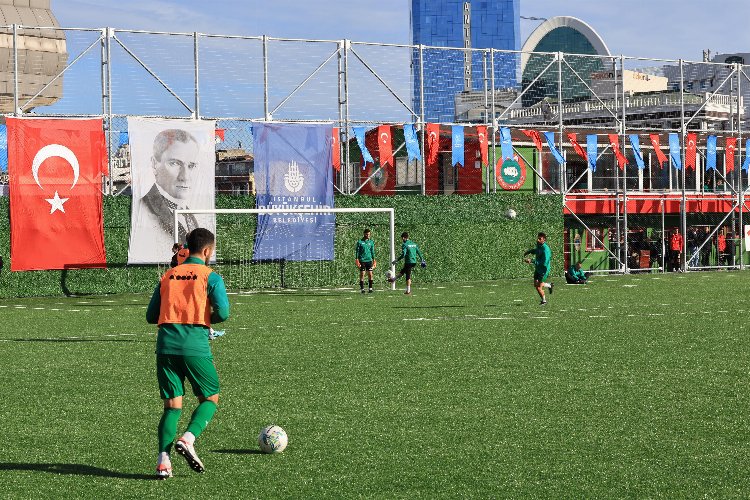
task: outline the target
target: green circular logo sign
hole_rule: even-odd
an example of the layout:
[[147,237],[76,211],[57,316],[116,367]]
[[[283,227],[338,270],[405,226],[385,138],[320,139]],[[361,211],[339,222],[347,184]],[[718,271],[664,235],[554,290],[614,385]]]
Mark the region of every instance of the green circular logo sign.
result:
[[517,190],[524,184],[526,177],[526,167],[522,160],[518,155],[514,155],[514,158],[501,159],[497,162],[496,169],[496,175],[497,181],[504,190]]

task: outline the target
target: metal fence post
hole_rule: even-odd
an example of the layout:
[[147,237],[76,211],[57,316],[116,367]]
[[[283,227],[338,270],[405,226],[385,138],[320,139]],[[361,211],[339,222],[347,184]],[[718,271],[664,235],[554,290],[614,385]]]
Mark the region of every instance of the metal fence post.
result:
[[[558,80],[558,118],[559,140],[559,151],[563,152],[563,103],[562,80],[562,72],[563,52],[557,52]],[[559,182],[559,188],[561,191],[565,191],[566,163],[560,164]]]
[[352,175],[352,171],[350,163],[351,159],[350,146],[350,136],[349,132],[350,126],[349,101],[349,75],[348,54],[350,46],[349,40],[342,40],[344,51],[344,89],[345,111],[346,147],[345,151],[346,163],[345,173],[346,185],[344,193],[351,194]]
[[685,174],[685,139],[686,135],[685,114],[684,85],[684,63],[681,58],[679,61],[680,77],[680,99],[681,109],[680,113],[681,121],[681,160],[682,164],[681,173],[682,192],[681,205],[681,221],[683,240],[683,258],[681,264],[681,269],[684,273],[687,269],[688,264],[687,245],[687,218]]
[[[483,55],[483,69],[484,101],[484,123],[487,124],[489,119],[489,114],[488,77],[488,63],[487,52],[489,51],[484,51],[482,55]],[[489,193],[489,168],[487,168],[485,179],[485,193]],[[485,135],[485,141],[487,141],[489,146],[489,142],[487,137]],[[482,159],[480,153],[480,164],[482,164]],[[481,144],[480,146],[480,152],[481,150]]]
[[[490,165],[488,165],[488,174],[491,170],[491,175],[493,187],[493,193],[497,193],[497,179],[494,171],[497,159],[496,160],[495,139],[497,130],[496,109],[496,104],[495,100],[496,96],[495,87],[495,67],[494,54],[496,49],[490,49],[491,83],[491,120],[489,121],[491,133],[487,137],[488,147],[492,146],[490,158]],[[489,189],[489,181],[488,183],[488,191]]]
[[[419,89],[420,101],[421,140],[422,158],[422,183],[421,191],[422,195],[426,195],[426,157],[427,153],[425,145],[425,139],[426,117],[425,113],[424,78],[424,45],[420,44],[419,47],[419,76],[420,85]],[[437,143],[439,146],[439,134],[438,132]]]
[[[106,58],[107,64],[106,71],[107,91],[106,89],[107,99],[107,122],[108,126],[107,143],[108,170],[109,174],[109,189],[110,195],[112,194],[114,189],[113,182],[113,170],[111,149],[112,141],[112,76],[111,53],[111,40],[114,34],[114,28],[105,28],[106,32],[105,42],[106,46]],[[132,171],[132,163],[131,165],[131,173]]]
[[[746,247],[745,242],[745,237],[744,218],[743,214],[745,205],[744,200],[745,188],[743,180],[742,168],[740,167],[738,176],[739,180],[740,205],[739,216],[739,233],[743,235],[740,239],[740,270],[744,270],[745,266],[744,263]],[[742,94],[742,75],[744,74],[742,65],[737,64],[737,74],[738,78],[737,93],[738,134],[740,147],[738,149],[743,152],[746,158],[748,154],[746,149],[742,148],[743,137],[742,122],[742,115],[740,111],[740,102]],[[742,165],[743,158],[741,152],[740,157],[740,165]]]
[[19,93],[18,70],[18,25],[14,23],[12,26],[13,34],[13,66],[14,84],[13,101],[14,105],[13,107],[15,116],[19,116],[20,112],[18,104],[19,102]]
[[194,110],[194,116],[196,119],[200,119],[200,98],[199,75],[199,36],[198,32],[193,32],[194,42]]
[[[623,257],[624,274],[629,273],[629,267],[628,258],[629,254],[628,233],[629,227],[627,197],[627,163],[623,168],[623,245],[624,253]],[[625,69],[624,56],[620,55],[620,89],[622,101],[622,116],[620,122],[620,132],[622,144],[620,145],[622,154],[625,155],[626,151],[625,125],[626,115],[626,102],[625,97],[624,74]]]
[[268,36],[263,34],[262,45],[263,69],[264,110],[264,120],[269,121],[271,118],[269,114],[269,100],[268,77]]

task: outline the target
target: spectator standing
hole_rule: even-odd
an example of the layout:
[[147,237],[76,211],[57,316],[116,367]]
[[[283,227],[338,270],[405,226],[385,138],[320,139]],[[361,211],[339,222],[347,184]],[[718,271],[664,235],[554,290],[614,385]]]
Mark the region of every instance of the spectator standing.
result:
[[680,270],[681,258],[683,247],[684,240],[682,236],[679,231],[679,228],[675,228],[670,238],[670,266],[669,270],[672,271]]

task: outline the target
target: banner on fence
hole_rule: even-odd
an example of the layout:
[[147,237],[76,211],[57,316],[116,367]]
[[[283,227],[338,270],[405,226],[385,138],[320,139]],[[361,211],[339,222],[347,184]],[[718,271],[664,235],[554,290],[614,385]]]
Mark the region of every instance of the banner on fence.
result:
[[[334,207],[333,186],[331,175],[331,143],[332,127],[328,125],[257,123],[253,129],[257,208],[268,208],[281,209],[330,208]],[[332,260],[334,256],[335,217],[331,214],[281,214],[259,215],[254,245],[253,261],[295,261]]]
[[9,153],[11,245],[11,271],[107,267],[103,234],[103,218],[101,180],[107,169],[106,148],[101,119],[85,120],[8,118],[7,119]]
[[[171,248],[174,243],[174,210],[179,209],[213,209],[215,205],[215,121],[148,119],[129,117],[128,128],[131,152],[132,195],[131,226],[128,254],[128,264],[169,262],[172,255]],[[184,243],[186,234],[197,227],[203,227],[215,233],[215,215],[181,214],[178,220],[178,240]]]

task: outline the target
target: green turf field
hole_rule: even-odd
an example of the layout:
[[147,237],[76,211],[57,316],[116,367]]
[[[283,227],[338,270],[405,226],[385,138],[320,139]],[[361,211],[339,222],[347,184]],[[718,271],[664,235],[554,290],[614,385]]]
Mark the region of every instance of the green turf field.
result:
[[[144,322],[147,295],[1,300],[0,362],[4,391],[0,497],[39,498],[418,498],[505,497],[594,498],[617,497],[747,497],[750,441],[750,348],[748,344],[748,273],[712,273],[599,277],[584,287],[558,285],[547,306],[541,307],[528,281],[431,285],[408,296],[384,289],[364,297],[354,290],[269,292],[231,295],[233,319],[223,325],[228,333],[212,343],[223,386],[219,413],[195,445],[208,470],[203,476],[191,472],[179,455],[173,457],[176,477],[163,483],[150,479],[155,467],[155,430],[161,413],[154,373],[154,328]],[[283,455],[259,455],[256,439],[259,428],[273,422],[286,428],[291,442]],[[183,415],[183,430],[194,404],[192,399]]]

